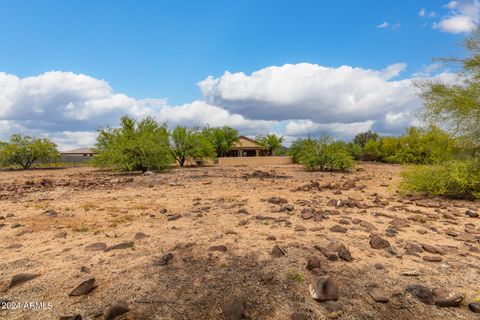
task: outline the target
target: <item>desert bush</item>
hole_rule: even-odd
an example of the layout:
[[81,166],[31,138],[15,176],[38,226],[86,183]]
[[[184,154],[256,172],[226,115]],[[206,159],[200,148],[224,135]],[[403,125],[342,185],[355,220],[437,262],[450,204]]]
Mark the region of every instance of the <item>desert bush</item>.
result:
[[96,149],[98,153],[92,160],[94,165],[114,170],[127,171],[139,170],[143,172],[150,170],[164,170],[170,167],[173,161],[170,153],[167,129],[165,125],[160,125],[152,117],[148,117],[138,122],[126,116],[121,119],[120,127],[116,128],[108,128],[100,130],[97,138]]
[[353,143],[361,147],[362,149],[367,143],[367,142],[371,140],[376,141],[378,140],[379,136],[378,134],[369,130],[369,131],[357,134],[354,138],[353,141]]
[[186,160],[194,160],[200,163],[204,163],[206,159],[213,158],[215,153],[213,146],[207,136],[206,136],[196,128],[189,128],[180,126],[176,126],[169,134],[169,143],[170,151],[173,157],[179,164],[182,168],[184,165]]
[[480,199],[480,159],[473,159],[465,161],[451,161],[436,165],[424,165],[409,167],[402,174],[403,179],[400,185],[401,190],[405,192],[416,192],[428,195],[443,196],[455,198]]
[[43,162],[53,160],[59,157],[59,154],[55,143],[45,138],[39,138],[31,137],[26,135],[14,134],[11,137],[9,142],[0,144],[0,166],[19,166],[24,169],[28,169],[36,162]]
[[335,171],[346,171],[353,167],[355,163],[354,160],[349,151],[348,146],[345,142],[339,141],[335,141],[328,137],[322,137],[316,141],[310,139],[297,144],[296,148],[300,148],[296,156],[301,164],[308,170]]
[[293,142],[287,152],[287,155],[291,156],[293,159],[295,163],[300,163],[300,159],[302,155],[304,152],[303,150],[307,148],[312,147],[316,145],[316,141],[314,139],[308,138],[301,138],[294,141]]
[[278,153],[282,148],[282,143],[284,139],[282,136],[278,136],[274,134],[269,134],[265,136],[257,136],[255,139],[262,147],[263,150],[266,151],[267,155],[272,156]]
[[210,142],[213,147],[216,157],[223,157],[227,155],[231,148],[239,139],[239,134],[237,130],[228,126],[221,127],[207,127],[203,129],[202,133]]

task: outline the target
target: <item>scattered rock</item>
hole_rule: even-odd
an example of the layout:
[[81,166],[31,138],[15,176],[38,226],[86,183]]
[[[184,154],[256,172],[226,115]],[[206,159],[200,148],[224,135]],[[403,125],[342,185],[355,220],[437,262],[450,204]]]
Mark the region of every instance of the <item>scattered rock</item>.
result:
[[179,219],[183,216],[179,214],[175,214],[177,215],[168,216],[167,219],[167,221],[174,221]]
[[36,278],[40,276],[40,274],[32,273],[21,273],[14,275],[11,280],[9,286],[9,288],[19,285]]
[[383,292],[376,288],[374,288],[370,290],[369,289],[368,293],[371,298],[376,302],[383,303],[389,302],[389,299],[387,295]]
[[438,256],[423,256],[422,260],[429,262],[440,262],[442,261],[442,257]]
[[310,283],[309,287],[309,291],[312,298],[318,301],[322,301],[337,300],[339,299],[339,295],[337,287],[335,281],[329,276],[323,276],[315,279]]
[[428,244],[422,244],[422,248],[426,251],[433,254],[437,254],[442,255],[446,254],[446,251],[436,246]]
[[145,233],[141,232],[137,232],[134,237],[135,240],[141,240],[148,237]]
[[459,236],[460,234],[460,232],[452,228],[448,228],[450,229],[445,230],[445,233],[450,236],[455,237]]
[[345,233],[349,230],[348,229],[342,226],[338,225],[333,225],[335,226],[332,226],[329,230],[333,232],[341,233]]
[[402,272],[403,277],[404,276],[415,277],[420,275],[420,271],[415,269],[413,270],[409,270]]
[[227,247],[224,245],[215,245],[217,246],[212,246],[207,250],[212,251],[226,252],[227,251]]
[[433,291],[434,301],[437,306],[442,307],[458,307],[461,303],[465,297],[461,294],[457,293],[451,293],[446,291],[442,289],[434,289]]
[[274,245],[272,249],[271,254],[274,257],[281,257],[286,255],[286,250],[281,247],[278,245]]
[[472,210],[468,210],[465,212],[465,216],[466,215],[471,218],[475,218],[479,217],[479,213]]
[[107,252],[114,250],[118,250],[130,248],[134,246],[134,242],[132,241],[126,241],[128,242],[123,242],[106,248],[104,251]]
[[54,210],[46,210],[45,213],[47,216],[52,217],[57,217],[58,215],[58,213]]
[[105,311],[103,315],[104,320],[113,320],[117,319],[117,317],[121,316],[129,312],[129,308],[126,302],[120,301],[116,301],[111,304]]
[[223,315],[229,320],[240,320],[245,319],[245,302],[243,301],[237,300],[230,303],[223,305],[221,308]]
[[405,246],[405,254],[410,255],[418,256],[418,253],[422,253],[423,251],[422,247],[418,244],[414,242],[408,242]]
[[309,257],[307,261],[307,267],[306,265],[307,270],[311,270],[322,267],[321,266],[321,262],[319,258],[314,256],[313,257]]
[[85,273],[89,273],[91,272],[90,268],[86,266],[82,266],[80,269],[80,272]]
[[286,199],[279,197],[272,197],[268,199],[267,198],[267,202],[274,204],[286,204],[288,201]]
[[375,263],[377,264],[374,264],[374,268],[378,270],[383,270],[385,268],[383,264],[379,263]]
[[69,296],[79,296],[87,294],[94,288],[95,279],[94,276],[83,281],[72,290],[69,294]]
[[85,251],[102,251],[106,249],[107,247],[107,245],[106,244],[102,242],[97,242],[99,243],[94,243],[89,245],[85,247]]
[[174,257],[172,253],[167,253],[159,259],[153,261],[153,265],[162,266],[168,265],[169,263],[173,258]]
[[432,291],[428,288],[422,285],[418,284],[413,284],[415,285],[410,285],[406,287],[406,291],[409,293],[418,300],[425,304],[431,305],[434,304],[434,297]]
[[471,311],[475,313],[480,314],[480,303],[478,302],[472,302],[471,304],[470,302],[468,306]]
[[271,235],[267,237],[266,240],[275,241],[276,239],[277,238],[273,235]]
[[370,236],[370,241],[369,241],[371,248],[376,249],[382,249],[390,247],[390,243],[387,240],[376,234],[374,234]]
[[61,316],[60,315],[59,320],[82,320],[82,316],[79,314],[74,314],[76,315],[71,315]]

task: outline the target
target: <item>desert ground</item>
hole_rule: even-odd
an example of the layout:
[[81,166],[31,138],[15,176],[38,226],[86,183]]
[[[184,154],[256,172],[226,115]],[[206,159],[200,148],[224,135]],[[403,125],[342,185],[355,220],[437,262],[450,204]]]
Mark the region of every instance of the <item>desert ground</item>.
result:
[[[480,203],[462,200],[430,199],[397,193],[401,167],[393,165],[361,163],[350,173],[307,172],[300,166],[214,167],[174,169],[168,173],[122,174],[102,171],[92,168],[78,168],[0,172],[0,299],[5,310],[0,310],[0,319],[116,319],[118,314],[125,319],[461,319],[478,319],[480,315],[469,310],[468,304],[480,298]],[[318,284],[317,279],[323,279],[323,292],[310,292],[311,284]],[[464,296],[463,302],[457,307],[442,307],[435,304],[449,305]],[[311,294],[322,296],[316,301]]]

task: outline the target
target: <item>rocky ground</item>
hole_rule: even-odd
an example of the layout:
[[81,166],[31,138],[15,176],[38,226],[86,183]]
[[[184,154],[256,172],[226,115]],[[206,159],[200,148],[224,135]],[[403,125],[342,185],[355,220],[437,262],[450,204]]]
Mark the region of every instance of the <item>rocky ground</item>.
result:
[[0,319],[187,319],[480,319],[480,299],[480,203],[400,195],[395,191],[401,168],[393,165],[361,164],[352,173],[305,172],[300,166],[256,167],[218,167],[175,169],[169,173],[115,174],[84,168],[0,172],[0,289]]

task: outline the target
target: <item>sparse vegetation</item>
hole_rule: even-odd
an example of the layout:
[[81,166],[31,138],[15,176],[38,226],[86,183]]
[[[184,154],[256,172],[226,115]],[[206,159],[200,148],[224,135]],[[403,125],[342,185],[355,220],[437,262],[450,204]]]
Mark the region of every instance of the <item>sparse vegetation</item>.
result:
[[257,136],[255,139],[262,147],[265,152],[266,152],[268,156],[272,156],[277,154],[282,148],[282,143],[284,139],[282,136],[278,136],[274,134],[267,134],[269,135],[261,136]]
[[121,120],[120,128],[107,128],[99,131],[96,146],[98,153],[93,159],[93,164],[101,167],[115,170],[128,171],[139,170],[143,172],[150,170],[164,170],[170,167],[173,161],[169,147],[168,131],[165,125],[160,125],[152,117],[148,117],[138,122],[129,117],[125,116]]
[[25,135],[15,134],[11,136],[9,143],[0,143],[0,167],[11,166],[18,166],[24,169],[29,169],[37,162],[43,162],[53,160],[60,156],[55,143],[46,138],[37,138]]
[[206,159],[214,158],[215,151],[213,145],[206,135],[198,130],[198,128],[188,128],[186,127],[178,126],[172,130],[169,135],[170,151],[174,159],[178,162],[182,168],[187,160],[192,161],[194,160],[201,163],[204,163]]
[[228,126],[224,126],[222,127],[208,127],[204,128],[202,132],[211,144],[213,147],[216,157],[223,157],[227,155],[231,148],[235,143],[239,141],[239,134],[237,130]]
[[293,150],[290,154],[308,170],[333,171],[346,171],[350,169],[354,166],[355,162],[349,151],[347,144],[341,141],[335,141],[331,138],[327,137],[323,137],[317,140],[307,139],[294,143]]

